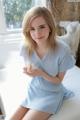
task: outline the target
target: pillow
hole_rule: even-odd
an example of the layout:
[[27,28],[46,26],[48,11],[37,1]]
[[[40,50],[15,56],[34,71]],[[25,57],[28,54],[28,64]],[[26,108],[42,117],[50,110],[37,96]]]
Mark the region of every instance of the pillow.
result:
[[78,49],[78,46],[80,38],[80,25],[78,21],[74,21],[76,22],[64,22],[60,23],[60,25],[62,28],[63,26],[66,31],[66,34],[61,36],[57,36],[57,38],[61,40],[67,44],[70,48],[70,50],[73,56],[76,58],[76,54]]
[[60,110],[57,114],[53,115],[48,119],[51,120],[80,120],[80,68],[76,66],[74,66],[74,67],[67,71],[67,72],[64,78],[63,83],[66,88],[74,92],[75,95],[73,95],[75,96],[64,101],[62,106]]

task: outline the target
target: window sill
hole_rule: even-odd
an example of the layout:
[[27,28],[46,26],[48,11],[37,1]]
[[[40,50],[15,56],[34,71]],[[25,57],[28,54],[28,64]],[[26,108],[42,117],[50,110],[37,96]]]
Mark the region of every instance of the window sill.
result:
[[10,43],[14,43],[19,42],[22,38],[21,30],[22,31],[21,29],[15,29],[17,30],[14,29],[12,30],[7,30],[7,32],[3,34],[0,34],[0,44],[7,43],[7,44]]

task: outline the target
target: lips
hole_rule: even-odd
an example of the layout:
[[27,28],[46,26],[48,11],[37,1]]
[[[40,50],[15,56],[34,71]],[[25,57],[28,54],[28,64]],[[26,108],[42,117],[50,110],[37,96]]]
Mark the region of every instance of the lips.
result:
[[35,38],[38,39],[43,39],[45,37],[38,37],[40,38]]

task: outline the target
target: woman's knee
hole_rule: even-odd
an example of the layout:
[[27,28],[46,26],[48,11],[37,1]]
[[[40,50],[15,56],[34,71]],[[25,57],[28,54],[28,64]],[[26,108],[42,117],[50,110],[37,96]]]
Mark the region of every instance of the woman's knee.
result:
[[28,108],[25,108],[20,106],[16,111],[11,117],[10,120],[22,120],[22,119],[28,111]]
[[34,110],[29,110],[22,120],[48,120],[48,119],[50,115],[49,113],[41,112]]

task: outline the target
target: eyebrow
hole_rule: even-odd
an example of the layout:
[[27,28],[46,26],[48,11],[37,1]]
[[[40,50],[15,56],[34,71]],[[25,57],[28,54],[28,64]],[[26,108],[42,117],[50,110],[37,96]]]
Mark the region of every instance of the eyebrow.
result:
[[[42,24],[37,27],[45,26],[47,24]],[[34,28],[32,25],[31,28]]]
[[41,26],[45,26],[47,24],[40,24],[42,25],[38,25]]

